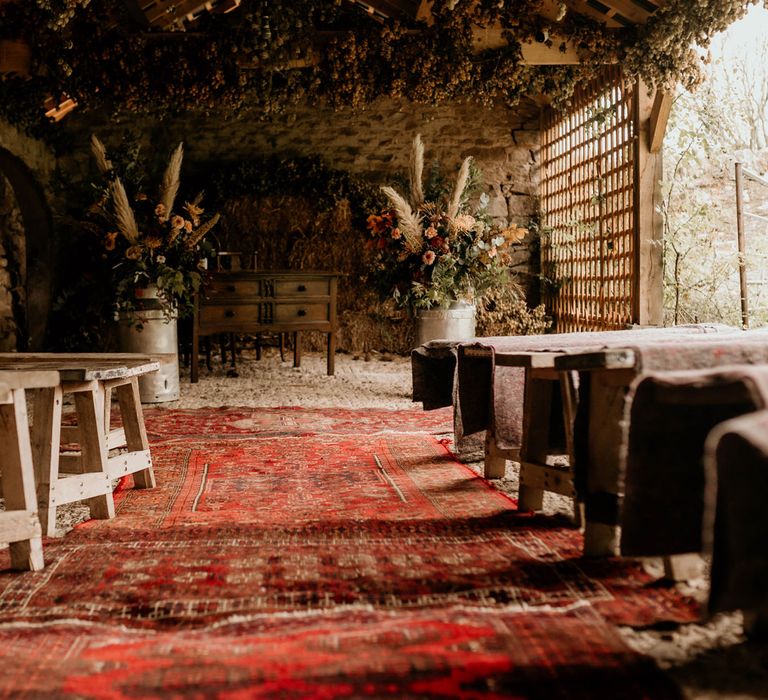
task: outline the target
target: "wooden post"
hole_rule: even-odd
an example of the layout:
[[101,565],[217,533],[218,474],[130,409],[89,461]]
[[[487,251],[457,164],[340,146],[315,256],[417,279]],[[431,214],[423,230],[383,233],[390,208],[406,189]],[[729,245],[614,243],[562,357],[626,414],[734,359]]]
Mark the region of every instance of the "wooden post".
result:
[[746,267],[746,250],[744,226],[743,186],[742,169],[742,163],[736,162],[735,168],[736,205],[737,217],[737,232],[741,305],[741,309],[742,325],[745,330],[749,327],[749,320],[748,297]]
[[635,246],[634,297],[634,322],[641,325],[661,325],[663,321],[663,271],[662,248],[663,229],[661,215],[656,209],[657,194],[662,174],[662,154],[652,152],[651,143],[658,143],[663,136],[660,121],[652,119],[654,100],[648,89],[641,81],[635,83],[634,118],[634,224]]

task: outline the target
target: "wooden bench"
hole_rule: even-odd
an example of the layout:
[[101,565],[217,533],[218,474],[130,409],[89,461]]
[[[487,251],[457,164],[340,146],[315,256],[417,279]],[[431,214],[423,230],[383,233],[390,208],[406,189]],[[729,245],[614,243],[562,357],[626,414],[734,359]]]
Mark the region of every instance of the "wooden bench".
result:
[[[33,400],[33,422],[31,428],[32,456],[35,470],[40,522],[44,533],[50,536],[55,532],[56,510],[59,506],[83,500],[87,501],[92,518],[103,519],[114,517],[113,480],[132,473],[136,488],[150,488],[156,486],[139,394],[138,377],[159,369],[159,363],[147,356],[133,354],[73,353],[5,353],[0,355],[0,370],[28,371],[32,369],[58,371],[60,380],[56,386],[36,388]],[[73,396],[76,425],[62,424],[64,395]],[[111,429],[111,401],[113,392],[117,397],[123,427]],[[76,447],[69,449],[67,445],[76,443]]]
[[563,354],[555,359],[555,368],[560,371],[579,372],[579,403],[574,432],[573,466],[577,476],[584,484],[585,532],[584,552],[592,556],[612,556],[619,552],[619,504],[622,491],[623,473],[622,460],[627,430],[627,398],[631,384],[645,372],[712,368],[740,364],[763,364],[768,362],[768,332],[756,330],[725,335],[719,334],[681,337],[672,342],[660,342],[657,337],[645,343],[633,338],[631,345]]
[[48,389],[59,384],[59,374],[54,371],[30,371],[8,372],[0,371],[0,481],[5,502],[5,511],[0,513],[0,541],[9,543],[11,566],[17,569],[41,570],[44,564],[40,525],[35,488],[34,470],[25,391],[29,389]]

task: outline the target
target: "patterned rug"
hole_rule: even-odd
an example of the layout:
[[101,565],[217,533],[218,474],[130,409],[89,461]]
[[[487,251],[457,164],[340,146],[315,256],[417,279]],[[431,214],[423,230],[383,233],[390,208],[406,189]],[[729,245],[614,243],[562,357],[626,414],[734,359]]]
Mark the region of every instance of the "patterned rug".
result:
[[[430,433],[446,432],[430,417],[422,432],[393,432],[392,425],[417,426],[410,412],[383,420],[373,412],[273,410],[263,419],[264,431],[230,432],[235,421],[261,419],[248,408],[219,411],[148,411],[148,429],[156,437],[178,423],[189,436],[153,442],[158,488],[144,491],[119,488],[116,519],[87,522],[62,539],[46,541],[46,570],[40,574],[8,572],[6,558],[0,564],[0,696],[16,698],[257,697],[386,698],[678,698],[678,693],[649,660],[630,651],[619,638],[615,624],[643,625],[696,619],[697,606],[670,589],[657,586],[632,562],[581,560],[579,534],[559,521],[517,513],[514,503],[453,458]],[[295,433],[275,436],[291,423]]]

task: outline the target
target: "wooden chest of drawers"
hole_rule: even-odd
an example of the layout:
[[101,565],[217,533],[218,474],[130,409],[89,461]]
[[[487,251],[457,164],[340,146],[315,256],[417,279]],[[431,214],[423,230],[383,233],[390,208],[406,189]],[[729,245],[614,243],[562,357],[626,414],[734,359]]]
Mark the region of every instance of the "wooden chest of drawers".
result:
[[209,275],[205,286],[197,301],[193,329],[191,381],[198,381],[199,340],[201,336],[224,333],[294,332],[294,366],[300,366],[301,331],[317,330],[328,334],[327,374],[333,376],[337,326],[336,305],[338,274],[322,272],[261,271],[256,272],[214,272]]

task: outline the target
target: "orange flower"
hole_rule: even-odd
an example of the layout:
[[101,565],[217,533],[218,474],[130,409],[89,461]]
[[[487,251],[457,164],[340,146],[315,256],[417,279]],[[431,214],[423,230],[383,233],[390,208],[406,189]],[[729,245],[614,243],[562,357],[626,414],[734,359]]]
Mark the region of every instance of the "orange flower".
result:
[[156,235],[149,235],[145,237],[144,244],[148,249],[153,250],[161,247],[163,243],[162,238]]
[[116,240],[118,236],[118,232],[108,232],[106,236],[104,244],[106,251],[113,251],[116,246]]
[[142,250],[141,246],[131,246],[126,250],[125,255],[127,259],[133,260],[137,260],[141,258],[142,254]]
[[427,265],[433,264],[436,258],[435,252],[431,250],[427,250],[422,257],[423,262]]

